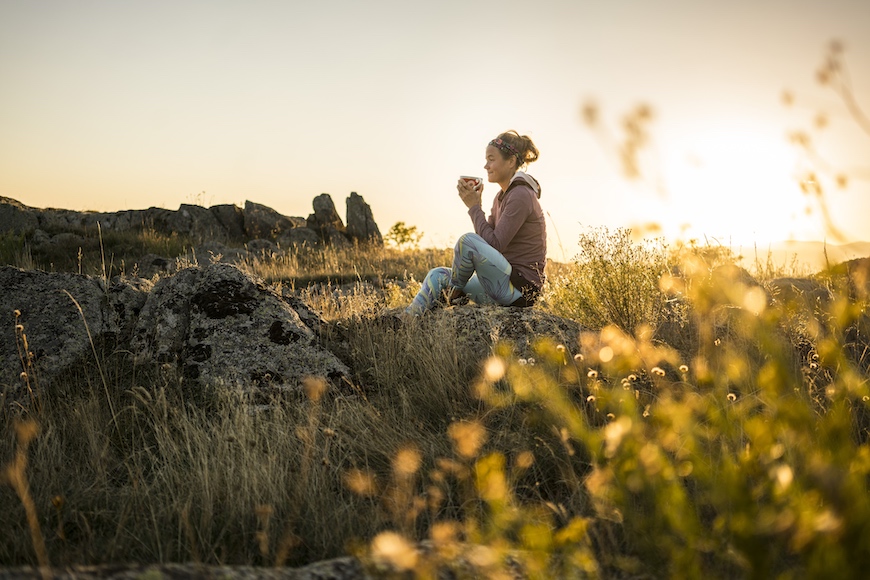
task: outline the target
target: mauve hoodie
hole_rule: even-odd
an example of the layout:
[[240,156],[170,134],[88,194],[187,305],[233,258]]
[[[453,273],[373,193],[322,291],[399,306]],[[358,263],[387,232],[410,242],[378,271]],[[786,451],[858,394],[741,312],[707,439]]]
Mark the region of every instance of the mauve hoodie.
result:
[[505,257],[517,273],[540,289],[544,280],[543,272],[546,261],[546,229],[543,211],[538,201],[541,189],[536,180],[519,170],[512,179],[506,192],[502,191],[495,197],[490,215],[487,219],[480,205],[472,206],[468,211],[474,225],[475,232]]

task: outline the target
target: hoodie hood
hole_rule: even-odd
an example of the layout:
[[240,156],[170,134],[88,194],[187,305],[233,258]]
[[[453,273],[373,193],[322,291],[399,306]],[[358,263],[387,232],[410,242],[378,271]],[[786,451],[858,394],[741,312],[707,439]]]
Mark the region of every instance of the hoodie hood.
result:
[[517,181],[521,181],[528,185],[535,193],[538,199],[541,195],[541,187],[539,183],[530,175],[522,171],[517,171],[511,180],[508,189]]

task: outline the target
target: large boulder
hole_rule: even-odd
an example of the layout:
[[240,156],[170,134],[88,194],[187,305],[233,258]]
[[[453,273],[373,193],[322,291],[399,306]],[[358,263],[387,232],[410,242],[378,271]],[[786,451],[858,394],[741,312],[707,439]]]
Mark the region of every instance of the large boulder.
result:
[[[456,344],[458,349],[482,360],[491,354],[493,345],[500,343],[509,343],[517,357],[526,358],[534,355],[536,342],[544,338],[563,345],[571,352],[576,352],[582,327],[575,321],[552,314],[537,308],[520,308],[491,305],[481,306],[472,303],[467,305],[436,309],[416,319],[405,319],[400,313],[401,309],[388,309],[374,318],[373,323],[390,325],[405,336],[409,348],[440,348],[434,343],[445,338]],[[342,345],[337,345],[336,351],[342,351]],[[369,324],[365,320],[356,324]]]
[[177,365],[187,383],[203,385],[227,385],[253,390],[258,387],[296,388],[309,377],[323,378],[337,386],[348,373],[348,368],[330,352],[319,346],[316,335],[281,296],[234,266],[223,264],[212,264],[204,267],[188,268],[156,284],[139,318],[131,348],[138,358]]
[[[13,386],[13,393],[23,385],[20,375],[27,365],[23,359],[31,351],[39,386],[49,387],[51,383],[85,358],[93,356],[93,347],[104,344],[123,344],[129,341],[138,315],[145,303],[151,284],[143,280],[122,281],[117,279],[107,286],[102,279],[70,273],[48,273],[40,271],[27,271],[11,267],[1,267],[0,272],[0,386]],[[22,331],[26,336],[28,348],[24,349]]]
[[280,246],[285,248],[292,247],[313,247],[319,245],[321,241],[320,236],[313,230],[306,227],[296,227],[282,234],[277,241]]
[[307,219],[307,227],[317,233],[321,241],[329,245],[339,247],[349,245],[349,240],[346,234],[346,229],[339,215],[329,194],[325,193],[314,198],[313,203],[314,213],[310,214]]
[[239,242],[245,240],[245,215],[243,210],[234,204],[221,204],[213,206],[208,209],[225,230],[228,241]]
[[33,209],[13,199],[4,197],[0,197],[0,234],[10,233],[29,234],[39,227],[39,221]]
[[246,200],[244,211],[244,228],[247,239],[255,239],[259,238],[275,240],[285,233],[296,227],[303,227],[307,224],[304,219],[287,217],[266,206]]
[[370,206],[366,203],[362,197],[355,192],[352,191],[346,202],[347,233],[350,237],[363,242],[374,243],[378,245],[383,245],[383,238],[375,221]]

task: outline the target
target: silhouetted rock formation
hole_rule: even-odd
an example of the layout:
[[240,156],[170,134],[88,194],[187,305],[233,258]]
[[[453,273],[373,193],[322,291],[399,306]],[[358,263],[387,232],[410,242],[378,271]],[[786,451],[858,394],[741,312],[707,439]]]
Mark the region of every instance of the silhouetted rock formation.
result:
[[380,245],[383,241],[370,208],[361,197],[353,191],[347,201],[348,227],[344,225],[329,194],[321,194],[313,199],[314,212],[308,218],[285,216],[273,209],[247,200],[243,209],[228,203],[207,208],[183,203],[177,211],[152,207],[147,209],[112,212],[87,212],[49,208],[44,209],[29,207],[14,199],[0,197],[0,234],[15,233],[28,236],[37,243],[62,243],[74,245],[72,240],[55,239],[59,235],[79,232],[99,226],[103,231],[152,230],[165,235],[177,235],[190,238],[199,243],[211,241],[240,244],[263,238],[284,246],[329,244],[343,246],[355,243],[372,243]]

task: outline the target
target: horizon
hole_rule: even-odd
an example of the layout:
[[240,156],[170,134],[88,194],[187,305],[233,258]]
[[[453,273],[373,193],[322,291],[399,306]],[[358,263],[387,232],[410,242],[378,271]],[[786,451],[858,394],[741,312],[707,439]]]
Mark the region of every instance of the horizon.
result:
[[[738,264],[747,265],[760,262],[771,262],[778,267],[789,270],[793,273],[802,275],[823,269],[827,264],[834,264],[857,258],[870,257],[870,240],[859,240],[839,244],[824,240],[774,240],[763,243],[722,243],[718,240],[704,239],[702,244],[698,241],[698,246],[720,246],[728,249],[736,259]],[[578,252],[566,253],[562,251],[559,256],[551,255],[547,258],[556,263],[566,263],[572,261]],[[183,205],[192,205],[207,208],[220,204],[205,204],[196,199],[183,202],[176,209],[159,206],[149,206],[175,211],[179,211]],[[79,211],[68,208],[27,206],[36,210]],[[668,246],[690,243],[686,239],[669,240],[663,239]],[[383,236],[390,229],[378,222],[378,215],[373,215]],[[424,245],[420,249],[444,249],[449,246]],[[295,217],[305,219],[307,215],[281,214],[287,217]],[[95,213],[117,213],[113,211],[82,210],[86,212],[91,211]],[[139,207],[116,211],[143,210],[150,208]],[[346,213],[339,212],[343,222],[346,218]],[[243,209],[245,204],[232,204]],[[254,203],[260,203],[255,200],[244,200]],[[653,241],[657,238],[645,238],[649,241]],[[330,195],[335,205],[336,200]]]
[[[853,0],[716,4],[666,0],[639,5],[622,0],[598,7],[553,0],[523,8],[523,27],[515,26],[518,3],[507,1],[494,11],[478,3],[448,2],[427,8],[427,19],[420,19],[414,5],[382,0],[363,6],[339,1],[301,8],[262,1],[242,5],[227,1],[119,5],[99,0],[70,4],[56,0],[47,3],[7,2],[0,10],[0,121],[0,194],[30,206],[102,211],[174,206],[198,200],[206,206],[252,200],[287,215],[308,215],[314,196],[329,192],[342,216],[345,198],[354,190],[365,198],[384,233],[398,220],[421,229],[426,246],[445,247],[472,226],[454,189],[459,174],[482,174],[483,148],[494,135],[510,128],[533,137],[542,157],[527,170],[542,183],[551,257],[564,262],[588,227],[628,227],[642,235],[748,245],[800,239],[851,242],[868,238],[862,216],[870,215],[870,168],[866,167],[870,140],[832,89],[815,81],[830,42],[841,41],[852,92],[865,113],[870,107],[870,40],[861,28],[870,18],[870,3]],[[640,124],[639,178],[627,179],[619,152],[627,146],[626,117],[643,104],[653,113]],[[789,143],[789,132],[809,134],[822,162]],[[498,186],[486,184],[483,205],[487,212]],[[591,105],[599,122],[592,127],[583,121]],[[839,172],[848,176],[848,188],[837,187]]]

